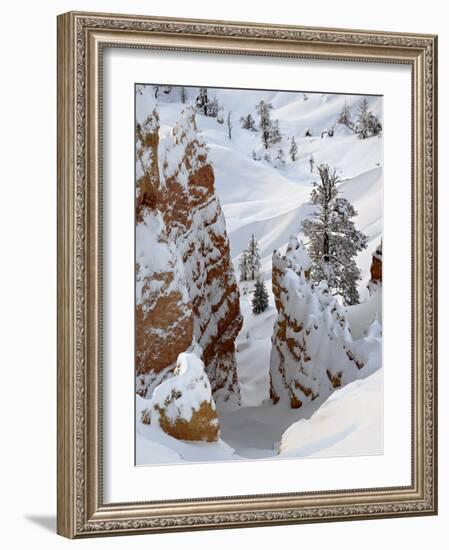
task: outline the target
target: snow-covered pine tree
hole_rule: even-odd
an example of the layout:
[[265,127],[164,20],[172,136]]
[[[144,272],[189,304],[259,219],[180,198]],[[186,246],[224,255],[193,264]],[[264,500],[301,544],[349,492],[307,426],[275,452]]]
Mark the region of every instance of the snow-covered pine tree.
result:
[[282,140],[282,135],[279,128],[279,121],[277,120],[272,120],[268,131],[269,141],[269,145],[274,145]]
[[328,165],[322,164],[317,167],[321,182],[314,182],[311,194],[311,201],[317,208],[311,217],[302,221],[301,228],[305,235],[309,240],[309,254],[312,262],[311,277],[317,284],[324,279],[333,293],[340,295],[343,299],[344,304],[351,305],[359,302],[357,284],[360,278],[360,272],[355,261],[356,254],[367,247],[367,238],[361,231],[357,230],[353,220],[357,213],[349,201],[339,195],[337,186],[340,181],[335,170],[331,173]]
[[292,162],[295,162],[297,157],[298,149],[298,147],[294,136],[291,137],[291,141],[289,153]]
[[207,106],[206,112],[207,116],[215,118],[217,117],[220,110],[216,96],[208,101]]
[[248,258],[248,253],[247,249],[244,249],[241,254],[239,262],[240,277],[240,281],[246,281],[249,279]]
[[348,108],[346,100],[345,99],[344,105],[337,119],[338,123],[346,125],[348,128],[353,129],[353,127],[352,116],[349,108]]
[[279,148],[278,152],[277,152],[275,160],[276,160],[276,167],[280,166],[285,165],[285,156],[284,152],[282,148]]
[[368,127],[368,131],[369,135],[374,136],[379,135],[382,131],[382,127],[381,123],[377,117],[371,112],[369,112],[368,117],[367,123]]
[[372,112],[369,108],[368,100],[365,98],[363,98],[359,106],[359,110],[357,119],[355,125],[355,131],[361,139],[365,139],[372,136],[378,135],[382,130],[382,126],[379,120]]
[[[196,107],[197,112],[205,116],[216,118],[218,117],[219,113],[222,109],[219,105],[216,97],[209,98],[207,88],[199,88],[199,92],[197,96],[195,101]],[[223,123],[223,120],[220,121]]]
[[265,285],[264,281],[262,279],[258,279],[255,284],[255,288],[253,293],[252,304],[252,310],[254,314],[259,314],[266,310],[268,306],[269,302],[268,294]]
[[271,119],[271,114],[270,112],[273,108],[272,104],[266,102],[262,99],[256,106],[256,110],[259,117],[259,128],[261,132],[261,138],[264,148],[267,149],[271,146],[281,141],[282,137],[279,128],[279,121]]
[[257,131],[257,129],[255,125],[255,121],[252,115],[250,113],[245,116],[240,117],[241,127],[244,129],[252,131]]
[[253,234],[252,235],[249,244],[246,250],[247,258],[248,280],[255,280],[259,275],[261,267],[260,252],[258,245],[258,243]]
[[198,112],[206,116],[208,115],[208,107],[209,101],[208,96],[208,92],[207,88],[199,88],[199,92],[197,97],[196,98],[196,107]]
[[364,139],[368,137],[368,113],[369,111],[368,106],[368,102],[366,98],[363,98],[359,106],[359,110],[358,115],[356,122],[355,129],[356,133],[358,134],[360,138]]
[[217,123],[222,124],[224,123],[224,108],[221,106],[219,106],[217,114]]

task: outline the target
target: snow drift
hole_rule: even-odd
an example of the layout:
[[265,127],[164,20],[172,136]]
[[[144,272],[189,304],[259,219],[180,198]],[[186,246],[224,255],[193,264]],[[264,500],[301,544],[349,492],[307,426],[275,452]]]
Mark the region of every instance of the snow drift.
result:
[[382,369],[364,379],[352,382],[345,387],[334,392],[316,412],[307,420],[303,419],[291,425],[283,434],[279,450],[279,457],[306,457],[372,455],[381,453],[383,446],[383,403],[381,398],[383,389]]

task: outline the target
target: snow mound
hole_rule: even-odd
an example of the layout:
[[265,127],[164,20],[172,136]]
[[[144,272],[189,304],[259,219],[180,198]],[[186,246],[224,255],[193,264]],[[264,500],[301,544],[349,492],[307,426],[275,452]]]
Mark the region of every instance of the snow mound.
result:
[[334,392],[316,412],[307,420],[303,419],[291,425],[283,434],[279,450],[279,456],[285,457],[356,456],[382,454],[383,450],[383,374],[381,369],[366,378],[355,381],[345,387]]

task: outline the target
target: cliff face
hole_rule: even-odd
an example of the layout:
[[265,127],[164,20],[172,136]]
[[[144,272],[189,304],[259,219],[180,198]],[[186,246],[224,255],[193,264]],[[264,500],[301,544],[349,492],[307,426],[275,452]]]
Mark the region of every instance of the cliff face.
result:
[[242,324],[239,306],[239,294],[230,258],[229,243],[220,204],[214,192],[214,171],[207,159],[207,151],[197,133],[194,109],[186,108],[168,143],[159,144],[158,137],[159,124],[154,107],[147,123],[139,124],[139,110],[148,111],[152,98],[144,94],[140,101],[146,101],[146,107],[137,108],[137,161],[136,234],[136,356],[137,388],[140,395],[149,397],[155,385],[173,372],[178,354],[187,350],[197,342],[202,350],[202,359],[216,400],[240,399],[236,367],[234,342]]
[[362,338],[354,340],[345,310],[331,294],[324,281],[314,287],[309,280],[310,261],[304,246],[293,237],[290,241],[285,257],[275,251],[273,255],[273,288],[278,316],[274,326],[270,364],[270,395],[273,402],[283,401],[288,403],[291,408],[300,408],[306,401],[321,397],[327,397],[333,390],[377,369],[381,363],[381,328],[376,315],[364,304],[351,307],[351,317],[356,318],[358,323],[366,323],[366,331]]
[[185,273],[176,246],[169,238],[165,224],[161,204],[164,192],[158,168],[159,122],[155,106],[150,104],[150,113],[137,124],[136,133],[136,286],[135,337],[136,355],[137,391],[144,397],[164,377],[176,361],[178,354],[186,350],[191,344],[193,332],[192,312],[186,287]]

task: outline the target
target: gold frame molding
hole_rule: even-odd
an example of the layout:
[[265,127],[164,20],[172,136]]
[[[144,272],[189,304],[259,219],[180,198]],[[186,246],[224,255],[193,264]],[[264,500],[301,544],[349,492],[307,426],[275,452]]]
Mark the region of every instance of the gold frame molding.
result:
[[[430,35],[214,21],[71,12],[58,16],[58,457],[57,532],[72,539],[91,536],[287,524],[292,523],[425,515],[437,513],[437,145],[437,36]],[[104,504],[102,494],[102,391],[101,384],[102,362],[102,268],[101,101],[102,51],[103,47],[131,47],[324,59],[408,64],[412,70],[412,235],[412,389],[412,447],[411,451],[412,485],[403,487],[265,495],[135,503]]]

